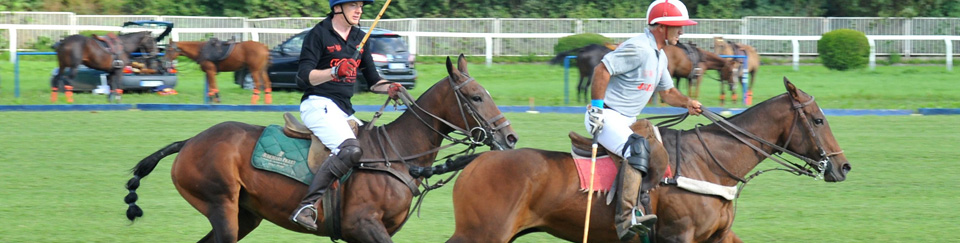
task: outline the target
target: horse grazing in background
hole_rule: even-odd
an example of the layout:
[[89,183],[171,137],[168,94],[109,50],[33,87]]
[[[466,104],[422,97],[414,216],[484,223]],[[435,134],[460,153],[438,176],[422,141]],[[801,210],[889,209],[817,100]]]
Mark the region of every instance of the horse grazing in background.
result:
[[[658,128],[663,140],[662,144],[652,135],[646,137],[651,144],[650,173],[644,180],[642,191],[649,192],[650,210],[660,217],[653,230],[653,240],[660,242],[741,242],[731,229],[735,214],[733,201],[714,195],[699,194],[680,187],[692,179],[728,189],[728,195],[735,199],[735,185],[753,177],[744,177],[764,159],[777,152],[789,153],[803,160],[808,164],[801,166],[771,158],[791,169],[793,173],[812,176],[821,175],[829,182],[844,181],[850,166],[814,98],[798,89],[784,77],[787,93],[774,97],[725,120],[721,118],[712,124],[685,131]],[[456,231],[447,242],[509,242],[527,233],[544,232],[569,241],[580,241],[583,236],[588,195],[582,190],[574,160],[569,151],[549,151],[526,149],[484,152],[476,156],[459,176],[453,190]],[[594,197],[589,232],[589,242],[618,242],[614,223],[614,206],[605,204],[600,197]],[[654,134],[648,121],[642,120],[630,127],[639,134]],[[670,163],[673,167],[675,183],[660,184]],[[570,133],[574,143],[589,147],[590,139]],[[709,117],[720,117],[713,113],[704,113]],[[641,242],[638,236],[632,242]]]
[[615,49],[617,45],[611,44],[600,45],[598,44],[591,44],[586,46],[561,53],[551,60],[550,64],[558,64],[562,62],[566,56],[573,55],[577,56],[576,60],[576,64],[579,71],[579,77],[577,87],[577,99],[585,102],[590,99],[589,94],[590,86],[592,82],[593,70],[601,61],[603,56]]
[[267,46],[261,43],[253,41],[246,41],[235,43],[231,41],[224,42],[212,37],[210,41],[185,41],[175,42],[171,41],[165,55],[168,62],[175,60],[179,55],[183,55],[197,62],[200,66],[201,70],[205,72],[209,90],[207,94],[213,102],[220,103],[219,91],[216,81],[216,74],[221,71],[237,71],[245,68],[249,71],[254,82],[253,93],[250,104],[257,104],[260,96],[260,91],[264,91],[264,103],[272,104],[272,90],[271,83],[267,74],[270,58],[269,50]]
[[[676,78],[675,86],[679,89],[680,81],[687,78],[687,85],[688,89],[687,96],[698,99],[703,76],[707,70],[715,70],[719,72],[721,79],[732,75],[731,69],[723,67],[733,65],[733,61],[724,59],[713,53],[706,51],[691,44],[678,43],[676,46],[670,45],[664,47],[663,49],[669,61],[668,66],[668,70],[671,76]],[[696,67],[693,66],[696,62]]]
[[72,103],[72,87],[71,83],[76,79],[78,66],[82,64],[88,67],[108,73],[108,84],[111,90],[108,101],[117,102],[121,100],[123,89],[120,79],[124,67],[130,64],[129,53],[139,52],[148,53],[152,56],[156,56],[158,52],[156,42],[149,31],[129,33],[116,36],[111,33],[104,37],[93,36],[73,35],[67,37],[52,46],[56,50],[59,67],[59,71],[51,80],[51,102],[57,102],[56,94],[60,90],[66,91],[67,101]]
[[747,68],[743,68],[744,64],[742,58],[730,58],[736,60],[736,65],[729,67],[735,74],[726,79],[722,78],[721,82],[720,99],[721,106],[723,104],[725,96],[723,84],[725,82],[728,86],[731,93],[731,98],[735,103],[737,99],[734,86],[738,83],[743,83],[739,81],[745,71],[749,74],[749,81],[748,88],[744,97],[746,104],[751,105],[753,96],[752,89],[755,83],[756,75],[760,65],[760,57],[755,48],[749,45],[737,43],[730,41],[726,41],[721,37],[714,37],[714,52],[719,55],[740,55],[747,56]]
[[[408,216],[414,191],[421,182],[420,176],[409,176],[408,168],[421,168],[432,164],[444,139],[475,146],[482,143],[496,149],[511,149],[517,141],[516,135],[488,92],[468,74],[466,59],[461,54],[456,69],[448,57],[446,65],[449,76],[440,80],[413,102],[412,98],[403,98],[410,101],[407,110],[392,122],[372,130],[362,129],[357,136],[365,153],[361,161],[364,165],[354,168],[346,181],[330,188],[342,188],[341,230],[343,239],[348,242],[389,242],[392,235],[399,231]],[[279,174],[252,167],[251,160],[255,145],[265,128],[261,126],[235,122],[225,122],[216,125],[186,140],[173,143],[145,158],[133,168],[134,177],[126,185],[131,192],[124,200],[131,205],[126,214],[130,220],[142,216],[142,210],[133,203],[138,199],[135,192],[142,178],[148,175],[162,158],[178,152],[171,171],[174,185],[183,197],[210,221],[212,229],[200,242],[236,242],[252,231],[265,219],[292,231],[327,236],[338,233],[321,226],[317,231],[310,231],[289,220],[291,212],[298,207],[301,199],[307,193],[308,185]],[[455,130],[463,134],[470,134],[469,141],[455,139],[446,135]],[[324,225],[324,205],[318,205],[318,225]],[[476,137],[478,131],[483,137]]]

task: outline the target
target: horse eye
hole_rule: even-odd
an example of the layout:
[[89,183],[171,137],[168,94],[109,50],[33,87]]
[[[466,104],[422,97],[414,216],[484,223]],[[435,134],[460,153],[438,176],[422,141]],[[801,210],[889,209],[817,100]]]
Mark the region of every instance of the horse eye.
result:
[[481,102],[482,100],[483,99],[479,96],[472,96],[471,99],[475,102]]
[[814,119],[814,123],[817,125],[823,125],[824,123],[823,119],[822,119],[816,118],[818,119]]

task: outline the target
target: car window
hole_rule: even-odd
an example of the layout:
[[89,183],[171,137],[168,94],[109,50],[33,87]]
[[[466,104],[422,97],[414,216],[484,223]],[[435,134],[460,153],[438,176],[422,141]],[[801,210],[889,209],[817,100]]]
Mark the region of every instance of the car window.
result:
[[302,47],[304,40],[304,34],[298,34],[290,39],[281,46],[281,50],[286,53],[300,53],[302,49]]
[[372,42],[371,50],[373,53],[392,54],[404,52],[408,52],[407,50],[407,46],[399,36],[383,36],[381,37],[371,38]]

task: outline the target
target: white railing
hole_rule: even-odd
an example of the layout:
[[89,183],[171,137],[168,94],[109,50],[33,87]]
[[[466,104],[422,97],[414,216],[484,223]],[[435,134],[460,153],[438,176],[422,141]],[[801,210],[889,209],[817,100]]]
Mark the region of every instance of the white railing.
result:
[[[471,33],[449,32],[397,31],[399,35],[406,36],[410,42],[410,53],[418,53],[418,39],[429,37],[454,38],[461,39],[482,39],[484,43],[484,54],[488,65],[492,63],[495,46],[495,40],[518,39],[558,39],[575,33]],[[792,50],[791,54],[795,71],[799,69],[800,41],[818,41],[821,36],[753,35],[725,34],[683,34],[682,39],[710,39],[719,36],[725,39],[773,41],[789,41]],[[953,56],[952,41],[960,41],[960,36],[942,35],[867,35],[870,48],[869,65],[871,70],[875,68],[877,49],[876,40],[924,40],[943,41],[945,49],[946,65],[948,70],[952,70]],[[304,29],[260,28],[246,28],[175,28],[170,37],[172,41],[180,41],[180,34],[199,33],[209,34],[218,33],[236,33],[249,34],[254,41],[259,41],[260,34],[293,34],[300,33]],[[28,25],[0,24],[0,30],[7,30],[9,34],[9,47],[11,61],[15,61],[17,56],[17,30],[21,29],[42,30],[86,30],[119,31],[122,27],[110,26],[83,26],[61,25]],[[610,38],[623,39],[638,35],[634,33],[599,33]]]

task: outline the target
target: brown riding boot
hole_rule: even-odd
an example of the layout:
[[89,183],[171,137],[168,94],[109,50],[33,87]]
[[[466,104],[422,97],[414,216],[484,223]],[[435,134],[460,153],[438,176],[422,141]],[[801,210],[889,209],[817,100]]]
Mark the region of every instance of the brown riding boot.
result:
[[616,211],[615,224],[619,239],[622,241],[629,241],[638,235],[642,236],[647,235],[655,223],[657,219],[656,215],[643,213],[639,204],[640,192],[645,172],[648,168],[650,153],[649,145],[646,139],[636,134],[632,134],[626,143],[628,151],[624,152],[629,155],[621,165],[617,178],[618,192],[619,197],[616,204]]
[[300,205],[291,217],[291,221],[300,225],[311,231],[317,231],[317,225],[316,223],[318,215],[315,205],[332,182],[340,178],[349,171],[362,155],[362,152],[356,139],[349,139],[340,144],[340,150],[337,155],[331,155],[325,160],[315,174],[314,179],[311,183],[308,189],[308,193],[301,202]]

